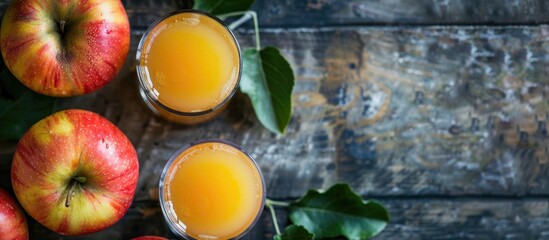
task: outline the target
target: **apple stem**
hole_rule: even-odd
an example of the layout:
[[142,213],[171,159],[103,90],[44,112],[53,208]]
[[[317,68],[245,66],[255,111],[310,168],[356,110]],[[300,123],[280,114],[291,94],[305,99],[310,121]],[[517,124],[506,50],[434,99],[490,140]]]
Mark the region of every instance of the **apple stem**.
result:
[[72,184],[69,189],[66,197],[65,204],[66,207],[70,207],[70,196],[71,196],[73,191],[75,187],[78,182],[79,181],[72,181]]
[[62,20],[58,23],[60,24],[60,29],[61,33],[64,33],[64,29],[65,27],[66,21]]
[[78,181],[80,183],[85,183],[87,181],[86,177],[80,176],[78,177],[74,177],[74,180]]
[[70,198],[74,190],[74,189],[78,183],[85,183],[87,179],[85,178],[87,177],[74,177],[71,181],[72,183],[67,193],[67,195],[65,201],[65,205],[66,207],[70,207]]

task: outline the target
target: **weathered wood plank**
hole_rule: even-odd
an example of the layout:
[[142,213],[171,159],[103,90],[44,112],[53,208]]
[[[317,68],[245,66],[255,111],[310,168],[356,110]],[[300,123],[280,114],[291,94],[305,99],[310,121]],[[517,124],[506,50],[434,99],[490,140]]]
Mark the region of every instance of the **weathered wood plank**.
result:
[[[348,1],[330,0],[313,0],[301,1],[285,0],[279,1],[257,0],[252,9],[258,12],[259,22],[262,27],[309,27],[380,24],[413,24],[426,25],[449,24],[536,24],[549,22],[549,3],[543,0],[506,1],[502,0],[485,0],[481,2],[474,0],[443,1],[427,0],[377,0],[373,1],[353,0]],[[156,19],[171,11],[192,6],[191,0],[173,0],[163,1],[141,0],[123,0],[133,28],[146,28]]]
[[431,200],[392,200],[385,202],[391,214],[392,219],[386,230],[373,239],[408,239],[412,240],[427,239],[437,240],[448,239],[464,239],[487,240],[502,239],[531,240],[549,239],[549,210],[548,200],[493,200],[463,199],[459,201]]
[[[549,22],[549,2],[542,0],[507,1],[501,0],[486,0],[482,1],[472,0],[437,1],[433,0],[376,0],[372,1],[354,0],[347,1],[333,0],[310,0],[304,1],[285,0],[279,1],[257,0],[252,9],[258,12],[259,22],[262,27],[310,27],[381,24],[427,25],[448,24],[536,24]],[[125,0],[124,3],[133,27],[145,28],[157,18],[169,12],[179,8],[192,6],[188,0],[155,1],[145,0]]]
[[[294,95],[295,113],[287,138],[292,139],[307,137],[303,146],[296,144],[282,146],[271,153],[264,150],[278,145],[272,144],[261,148],[259,156],[283,155],[276,159],[296,158],[285,166],[292,171],[307,171],[304,164],[312,166],[313,176],[323,176],[324,184],[340,180],[349,182],[363,194],[373,193],[377,195],[424,194],[545,194],[549,191],[548,172],[547,99],[549,68],[549,26],[527,28],[462,28],[362,28],[280,31],[273,30],[263,34],[263,44],[279,45],[297,68],[298,80]],[[295,145],[304,155],[287,153]],[[303,175],[289,182],[296,183],[308,178]],[[287,190],[271,189],[273,195]],[[273,184],[285,188],[284,184]]]
[[[481,2],[474,0],[445,0],[441,1],[433,0],[376,0],[372,1],[354,0],[345,1],[331,0],[306,0],[301,1],[285,0],[279,1],[257,0],[252,9],[258,12],[259,22],[262,27],[313,27],[332,26],[385,24],[408,25],[425,25],[454,24],[464,25],[471,24],[534,24],[549,23],[549,3],[543,0],[516,0],[512,1],[498,0],[485,0]],[[172,11],[192,7],[192,0],[167,0],[163,1],[145,0],[122,0],[131,23],[133,29],[145,29],[158,18]],[[4,12],[10,1],[6,0],[0,0],[0,11]]]
[[191,0],[166,0],[162,1],[148,0],[122,0],[126,10],[132,29],[140,28],[145,29],[152,23],[157,19],[168,13],[176,10],[182,8],[192,8]]
[[279,1],[257,0],[253,8],[259,13],[261,25],[270,27],[281,26],[287,27],[360,25],[365,24],[451,24],[532,24],[549,22],[549,2],[542,0],[524,0],[520,1],[488,0],[479,1],[475,0],[372,0],[368,1],[360,0],[309,0],[305,1],[283,0]]
[[[391,214],[392,218],[387,228],[378,236],[373,239],[431,239],[435,240],[450,239],[475,239],[479,240],[508,239],[549,239],[549,202],[545,200],[528,199],[522,200],[492,200],[462,199],[458,201],[429,199],[421,200],[409,199],[405,200],[393,200],[383,201]],[[133,205],[130,211],[125,215],[123,219],[108,230],[82,237],[74,237],[70,239],[129,239],[133,237],[144,235],[156,235],[170,237],[169,233],[162,221],[160,210],[156,203],[145,203],[141,202]],[[243,239],[271,239],[274,232],[269,212],[265,210],[259,222]],[[50,231],[37,223],[31,220],[30,225],[31,239],[69,239]],[[283,226],[287,224],[287,212],[283,209],[277,209],[279,223]]]

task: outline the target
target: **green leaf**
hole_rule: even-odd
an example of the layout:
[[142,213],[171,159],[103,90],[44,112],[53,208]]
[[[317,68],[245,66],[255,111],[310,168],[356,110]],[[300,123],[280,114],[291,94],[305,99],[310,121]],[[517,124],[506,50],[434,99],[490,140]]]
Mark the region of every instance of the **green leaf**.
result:
[[336,184],[326,191],[322,193],[315,190],[309,190],[307,194],[297,201],[290,204],[289,215],[290,219],[294,224],[303,226],[317,238],[326,238],[340,236],[344,236],[350,239],[366,239],[376,235],[382,231],[386,226],[389,220],[389,215],[387,211],[381,204],[374,201],[365,201],[358,195],[346,184]]
[[11,74],[7,68],[3,67],[0,77],[0,140],[17,140],[35,123],[45,117],[53,113],[55,102],[55,98],[41,95],[29,89],[22,84]]
[[206,11],[212,14],[216,15],[233,12],[244,11],[248,10],[255,0],[194,0],[193,9],[197,9]]
[[272,47],[267,47],[258,52],[256,49],[246,49],[243,53],[243,71],[240,83],[240,88],[242,92],[247,94],[250,98],[257,117],[264,126],[271,131],[277,133],[283,133],[289,123],[291,115],[291,96],[294,84],[294,78],[293,71],[289,64],[276,48]]
[[304,227],[296,225],[291,225],[287,227],[281,235],[276,235],[272,238],[275,240],[312,240],[314,239],[314,235],[306,230]]

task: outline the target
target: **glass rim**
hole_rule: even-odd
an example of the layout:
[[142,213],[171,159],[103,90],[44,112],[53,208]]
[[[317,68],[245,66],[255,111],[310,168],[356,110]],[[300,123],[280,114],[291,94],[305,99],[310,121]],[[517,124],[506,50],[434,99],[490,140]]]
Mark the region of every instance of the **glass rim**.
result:
[[168,218],[168,214],[170,211],[165,207],[164,192],[164,184],[165,178],[170,168],[177,159],[180,154],[194,146],[206,143],[219,143],[228,145],[234,148],[242,153],[252,162],[256,169],[259,175],[261,182],[262,190],[260,207],[254,219],[244,231],[238,235],[231,238],[232,239],[236,239],[240,238],[249,232],[258,221],[263,212],[266,199],[266,188],[265,183],[262,172],[259,166],[253,157],[244,150],[243,148],[236,144],[226,140],[218,139],[203,139],[194,141],[185,145],[177,150],[170,158],[164,167],[160,176],[159,185],[159,201],[161,208],[164,220],[167,222],[169,229],[182,237],[186,239],[195,239],[184,232],[180,232],[173,222]]
[[[233,97],[237,90],[241,79],[242,71],[242,58],[241,49],[238,41],[233,32],[224,21],[209,13],[201,10],[191,9],[182,9],[170,12],[155,20],[143,34],[139,42],[136,53],[136,70],[140,84],[140,87],[143,91],[148,99],[163,109],[171,113],[184,116],[198,116],[207,114],[215,111],[221,108]],[[178,111],[164,104],[151,94],[151,90],[144,84],[144,79],[148,77],[143,76],[140,64],[142,52],[145,42],[155,27],[157,27],[161,22],[170,17],[177,15],[182,13],[193,13],[200,14],[215,20],[228,31],[236,46],[238,54],[239,64],[236,82],[233,88],[226,98],[215,106],[206,110],[193,112]]]

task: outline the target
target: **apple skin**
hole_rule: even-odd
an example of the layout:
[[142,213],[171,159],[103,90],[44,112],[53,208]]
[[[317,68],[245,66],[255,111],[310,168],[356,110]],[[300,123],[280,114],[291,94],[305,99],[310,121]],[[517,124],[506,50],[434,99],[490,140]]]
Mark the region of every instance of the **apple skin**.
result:
[[92,92],[102,87],[112,80],[121,69],[128,54],[130,41],[130,28],[128,18],[120,0],[71,0],[55,1],[33,0],[12,0],[3,18],[0,30],[0,46],[5,64],[17,79],[32,90],[45,95],[60,97],[76,96]]
[[[13,159],[11,171],[12,185],[17,198],[27,213],[37,221],[48,228],[63,235],[83,235],[103,230],[120,220],[127,211],[132,201],[135,192],[138,176],[139,166],[136,151],[127,137],[114,125],[106,119],[95,113],[83,110],[65,110],[53,114],[43,119],[31,127],[19,141]],[[69,206],[65,206],[68,198]]]
[[0,239],[19,240],[28,240],[28,229],[26,219],[24,214],[21,209],[17,203],[7,192],[0,188]]
[[139,237],[133,238],[130,240],[168,240],[167,238],[155,236],[143,236]]

